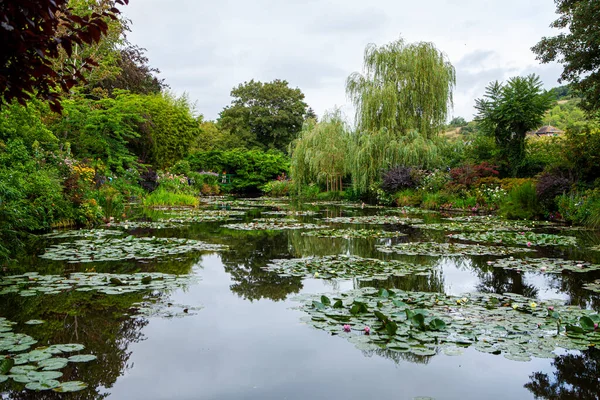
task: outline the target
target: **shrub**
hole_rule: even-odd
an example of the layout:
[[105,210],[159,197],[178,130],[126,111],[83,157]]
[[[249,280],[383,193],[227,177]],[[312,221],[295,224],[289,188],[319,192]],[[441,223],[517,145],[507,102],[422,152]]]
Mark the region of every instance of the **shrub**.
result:
[[146,197],[143,203],[144,205],[149,207],[162,206],[191,206],[195,207],[200,203],[197,197],[188,194],[180,193],[175,193],[167,191],[160,188],[155,191]]
[[555,198],[560,195],[568,192],[573,183],[572,180],[564,176],[558,172],[553,173],[547,172],[539,176],[536,186],[536,192],[541,204],[549,211],[556,211],[556,205]]
[[138,182],[141,187],[147,192],[153,192],[158,186],[158,173],[154,170],[149,167],[140,173],[139,181]]
[[600,228],[600,191],[597,189],[580,192],[573,192],[560,195],[557,199],[558,212],[566,222],[581,225],[585,225],[594,228]]
[[441,170],[436,170],[423,176],[420,182],[419,189],[428,192],[437,192],[445,188],[445,186],[449,183],[451,178],[448,172]]
[[277,197],[288,196],[293,186],[293,182],[290,180],[275,180],[269,182],[261,187],[261,191],[265,194],[271,197]]
[[393,195],[394,199],[394,203],[399,207],[408,206],[417,206],[421,204],[421,197],[417,191],[411,189],[407,189],[402,191],[398,192]]
[[393,193],[405,189],[410,189],[416,187],[417,183],[414,176],[413,169],[414,168],[402,166],[397,166],[387,171],[384,175],[383,174],[381,188],[387,193]]
[[452,179],[452,185],[469,188],[473,186],[480,178],[498,176],[499,173],[496,167],[486,162],[481,163],[476,165],[465,165],[461,167],[454,168],[450,170],[450,175]]
[[538,200],[534,183],[532,181],[528,181],[523,184],[515,187],[510,191],[506,200],[500,206],[500,214],[509,219],[532,219],[540,215],[541,208]]

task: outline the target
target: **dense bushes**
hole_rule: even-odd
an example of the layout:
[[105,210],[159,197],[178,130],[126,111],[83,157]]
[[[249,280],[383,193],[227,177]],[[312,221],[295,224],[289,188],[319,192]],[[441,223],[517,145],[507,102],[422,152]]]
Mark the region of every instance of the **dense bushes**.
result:
[[418,183],[414,169],[410,167],[398,166],[391,169],[384,174],[381,185],[382,189],[388,193],[393,193],[405,189],[414,188]]
[[196,172],[207,171],[219,174],[224,173],[233,175],[229,189],[234,192],[259,192],[259,188],[268,182],[275,179],[282,174],[287,174],[289,167],[289,160],[284,154],[277,151],[273,151],[265,152],[257,150],[241,151],[243,150],[219,151],[196,152],[187,157],[191,170]]

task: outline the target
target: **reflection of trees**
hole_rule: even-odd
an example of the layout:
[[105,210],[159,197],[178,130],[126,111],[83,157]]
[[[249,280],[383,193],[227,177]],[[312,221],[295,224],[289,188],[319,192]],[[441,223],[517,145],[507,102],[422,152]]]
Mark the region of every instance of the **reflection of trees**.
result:
[[569,294],[570,298],[570,303],[585,308],[589,308],[596,309],[600,308],[600,297],[595,293],[582,287],[585,282],[591,282],[600,277],[598,272],[583,274],[569,272],[558,275],[552,275],[550,278],[552,287],[561,292]]
[[509,292],[519,294],[527,297],[534,298],[538,296],[538,290],[535,286],[525,283],[523,275],[517,271],[510,270],[506,270],[502,268],[497,268],[487,265],[487,258],[479,257],[472,257],[472,270],[478,277],[481,280],[477,286],[477,290],[484,293],[493,293],[500,294]]
[[408,352],[400,352],[387,349],[378,349],[374,350],[363,350],[362,352],[365,357],[371,357],[375,355],[391,360],[396,364],[403,362],[408,362],[416,364],[428,364],[434,356],[426,356],[418,355]]
[[[101,399],[107,397],[110,393],[99,394],[103,389],[112,387],[118,378],[132,365],[127,364],[131,353],[128,349],[129,344],[143,340],[142,328],[149,322],[143,317],[133,318],[127,315],[133,304],[143,300],[144,295],[140,293],[131,293],[111,296],[90,292],[81,292],[73,291],[54,295],[42,295],[31,297],[22,297],[18,295],[3,296],[3,302],[0,308],[0,314],[15,322],[22,322],[31,319],[41,319],[47,322],[37,326],[26,326],[21,330],[38,340],[38,346],[69,343],[80,343],[86,346],[81,354],[94,354],[99,358],[89,363],[77,364],[69,363],[62,371],[61,382],[78,380],[88,383],[88,388],[73,395],[76,399]],[[23,385],[9,380],[3,390],[9,399],[59,399],[65,396],[51,391],[39,392],[22,390]],[[24,325],[15,325],[15,331]]]
[[372,287],[378,289],[384,288],[387,289],[397,289],[405,291],[414,291],[425,292],[444,293],[444,281],[443,272],[438,269],[432,269],[429,276],[412,275],[404,276],[391,276],[387,279],[383,280],[379,279],[367,280],[357,280],[355,284],[356,288]]
[[594,400],[598,399],[598,389],[600,373],[600,350],[594,349],[590,349],[578,354],[567,354],[557,357],[552,364],[555,369],[551,378],[547,373],[537,372],[530,376],[530,382],[523,386],[532,392],[536,399],[541,399],[564,400],[570,399],[587,400]]
[[263,269],[271,260],[281,258],[289,258],[288,241],[286,232],[244,232],[232,235],[230,242],[231,251],[223,252],[221,258],[227,272],[236,283],[231,286],[231,290],[243,298],[250,300],[257,300],[263,298],[268,298],[276,301],[285,299],[289,294],[299,292],[302,287],[302,279],[298,277],[282,277],[275,273]]

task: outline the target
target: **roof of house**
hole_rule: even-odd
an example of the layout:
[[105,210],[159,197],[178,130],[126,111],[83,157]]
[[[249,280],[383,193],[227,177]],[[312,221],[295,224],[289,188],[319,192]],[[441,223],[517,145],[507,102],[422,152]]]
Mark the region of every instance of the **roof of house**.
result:
[[539,135],[546,134],[557,134],[564,133],[563,131],[555,127],[549,125],[545,125],[547,126],[544,126],[535,132],[535,134]]

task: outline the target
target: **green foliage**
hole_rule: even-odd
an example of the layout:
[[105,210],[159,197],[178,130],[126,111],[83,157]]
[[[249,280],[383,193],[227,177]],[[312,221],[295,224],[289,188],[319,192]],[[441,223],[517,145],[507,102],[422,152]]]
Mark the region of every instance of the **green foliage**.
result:
[[578,192],[576,191],[562,195],[557,198],[558,211],[564,220],[570,223],[589,226],[595,229],[600,228],[600,191],[596,189]]
[[318,183],[323,184],[329,188],[333,187],[339,189],[339,180],[345,176],[349,167],[349,159],[351,136],[340,112],[337,110],[332,113],[325,114],[319,123],[311,119],[304,124],[300,137],[291,146],[291,176],[299,188],[310,183]]
[[543,125],[550,125],[565,131],[573,127],[576,127],[586,123],[586,116],[584,111],[579,106],[580,100],[577,99],[564,102],[557,103],[554,107],[547,111],[543,119]]
[[600,9],[596,1],[555,0],[559,18],[550,25],[562,31],[558,36],[542,38],[532,49],[542,63],[557,61],[563,65],[561,80],[567,82],[582,95],[583,100],[581,104],[582,108],[590,112],[600,111],[600,76],[598,72],[600,65],[600,38],[597,33],[600,29]]
[[435,137],[447,120],[448,105],[452,103],[452,91],[455,85],[455,70],[444,54],[431,43],[422,42],[407,44],[401,39],[379,48],[372,43],[366,47],[364,57],[364,74],[354,73],[347,80],[346,89],[356,108],[356,121],[359,130],[365,133],[376,133],[386,129],[393,136],[404,135],[414,130],[420,132],[425,138]]
[[509,219],[533,219],[542,214],[542,210],[538,200],[535,186],[533,182],[529,181],[515,187],[508,193],[508,197],[506,199],[500,206],[500,214]]
[[465,127],[468,123],[467,122],[463,117],[459,116],[453,118],[448,125],[448,127],[453,128]]
[[241,84],[232,90],[231,95],[233,97],[232,104],[222,111],[219,118],[219,125],[226,130],[230,131],[242,146],[249,148],[258,148],[263,150],[276,149],[285,152],[290,142],[296,138],[301,129],[307,109],[307,105],[304,101],[304,95],[299,88],[291,89],[286,81],[277,79],[272,82],[264,83],[252,80]]
[[525,136],[528,131],[538,128],[542,121],[542,117],[553,101],[551,92],[542,91],[542,83],[538,76],[532,74],[526,77],[516,77],[509,79],[506,84],[502,84],[497,81],[490,83],[487,87],[484,97],[476,100],[477,118],[480,124],[481,131],[486,135],[494,137],[500,151],[501,168],[508,174],[512,176],[517,176],[521,168],[525,155]]
[[259,150],[250,150],[246,151],[236,150],[218,151],[197,152],[192,154],[187,158],[193,171],[213,171],[217,173],[225,172],[233,175],[232,178],[231,186],[227,188],[235,192],[257,192],[261,186],[283,174],[287,173],[289,169],[289,160],[285,155],[277,151],[264,152]]
[[191,206],[196,207],[199,203],[198,198],[192,195],[181,193],[176,193],[170,192],[165,189],[160,188],[155,191],[146,197],[143,202],[144,206],[152,207],[157,206]]
[[352,162],[350,166],[354,188],[361,193],[366,193],[372,185],[378,181],[382,172],[396,165],[402,165],[428,169],[439,167],[444,164],[441,139],[437,138],[428,139],[414,130],[402,136],[398,136],[385,129],[369,134],[360,134],[352,143],[351,151],[352,157]]
[[291,180],[278,180],[280,179],[268,182],[260,188],[262,192],[266,195],[270,197],[279,197],[288,196],[294,184]]
[[11,139],[20,139],[26,147],[31,148],[35,142],[48,149],[53,149],[57,148],[58,139],[42,122],[42,114],[47,111],[47,106],[38,101],[31,101],[25,107],[15,102],[5,105],[0,113],[0,141],[6,142]]

